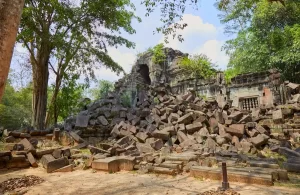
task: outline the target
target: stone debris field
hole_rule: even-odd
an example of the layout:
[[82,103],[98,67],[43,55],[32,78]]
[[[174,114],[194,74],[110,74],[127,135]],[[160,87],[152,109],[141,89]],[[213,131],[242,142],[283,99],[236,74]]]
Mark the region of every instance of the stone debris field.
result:
[[[226,161],[229,183],[234,182],[272,186],[276,183],[291,183],[290,173],[296,174],[300,172],[300,104],[300,94],[296,93],[284,104],[269,106],[261,106],[250,109],[244,109],[232,106],[232,102],[226,100],[223,96],[212,99],[201,98],[191,89],[180,95],[173,94],[165,84],[159,86],[147,88],[132,108],[128,108],[119,103],[117,92],[108,94],[106,98],[98,100],[85,106],[79,114],[67,118],[63,126],[41,131],[27,129],[19,131],[3,130],[3,141],[0,146],[0,169],[9,170],[28,168],[43,168],[46,173],[70,172],[89,169],[111,173],[122,171],[135,171],[141,174],[155,173],[173,176],[187,174],[200,180],[221,181],[222,177],[221,163]],[[1,183],[2,190],[14,189]],[[202,194],[215,194],[208,191]],[[225,194],[238,194],[232,191]]]

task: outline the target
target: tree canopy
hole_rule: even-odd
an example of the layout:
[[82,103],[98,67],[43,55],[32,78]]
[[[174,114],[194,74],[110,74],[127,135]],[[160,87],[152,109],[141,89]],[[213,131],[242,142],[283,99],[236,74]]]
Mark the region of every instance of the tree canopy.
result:
[[283,77],[293,82],[299,82],[300,60],[300,9],[300,1],[285,0],[283,4],[279,2],[271,3],[266,0],[257,1],[253,0],[250,1],[240,0],[229,4],[224,7],[219,7],[222,12],[225,13],[222,17],[222,21],[228,24],[226,28],[228,32],[238,31],[237,38],[227,41],[224,48],[229,56],[230,56],[229,67],[235,68],[239,73],[260,71],[275,68],[279,69],[283,73]]

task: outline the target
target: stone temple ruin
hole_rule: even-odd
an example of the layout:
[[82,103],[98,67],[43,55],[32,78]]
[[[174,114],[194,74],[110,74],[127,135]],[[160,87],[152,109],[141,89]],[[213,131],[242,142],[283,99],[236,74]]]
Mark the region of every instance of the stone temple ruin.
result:
[[[151,53],[147,53],[140,57],[132,68],[132,72],[116,82],[114,92],[107,95],[104,99],[100,99],[85,106],[77,115],[68,117],[65,121],[64,127],[53,129],[49,131],[26,130],[22,131],[5,131],[4,135],[6,144],[4,152],[0,151],[0,168],[21,168],[30,166],[37,167],[40,163],[48,173],[59,171],[70,171],[81,166],[103,171],[114,172],[121,170],[138,170],[142,173],[150,172],[175,175],[186,171],[193,177],[207,178],[221,180],[222,177],[220,163],[226,161],[228,165],[228,172],[229,182],[233,181],[266,185],[273,185],[274,181],[288,181],[288,172],[300,172],[300,101],[299,84],[281,81],[279,72],[275,70],[239,75],[233,78],[230,84],[226,84],[223,72],[218,72],[216,76],[209,80],[198,79],[195,86],[196,80],[179,68],[178,63],[179,59],[188,55],[170,48],[165,48],[168,57],[166,61],[158,65],[153,63]],[[54,148],[39,148],[39,136],[43,136],[59,145]],[[91,154],[87,155],[80,152],[81,148],[88,148]],[[125,105],[123,101],[124,96],[129,97],[129,104]]]
[[182,70],[178,64],[180,59],[189,55],[170,48],[165,48],[166,60],[160,64],[155,64],[152,59],[152,53],[150,52],[145,54],[138,58],[130,74],[119,80],[116,84],[116,89],[122,91],[130,91],[133,106],[139,99],[143,99],[143,95],[149,87],[157,88],[161,83],[168,87],[169,91],[174,94],[183,94],[187,93],[189,89],[193,89],[197,94],[211,100],[222,99],[231,102],[232,106],[244,110],[250,110],[262,106],[267,107],[271,107],[274,105],[285,104],[290,97],[291,93],[287,93],[289,87],[288,87],[280,80],[280,72],[276,70],[272,70],[255,73],[242,74],[232,78],[230,84],[226,84],[224,74],[223,72],[218,71],[215,77],[210,79],[196,79]]

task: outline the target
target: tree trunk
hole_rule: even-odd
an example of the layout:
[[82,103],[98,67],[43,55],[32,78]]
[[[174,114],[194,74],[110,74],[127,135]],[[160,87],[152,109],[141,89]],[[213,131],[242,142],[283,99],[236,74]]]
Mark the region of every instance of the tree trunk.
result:
[[46,126],[49,126],[50,122],[50,120],[53,114],[54,119],[54,123],[56,126],[58,117],[57,102],[57,98],[59,91],[61,85],[62,77],[58,71],[58,73],[56,79],[55,88],[51,99],[50,108],[48,112],[47,111],[46,122]]
[[51,49],[50,50],[49,44],[45,43],[42,43],[37,55],[36,61],[32,61],[33,79],[33,102],[32,107],[33,111],[32,126],[39,130],[43,130],[45,127],[45,121],[47,105],[47,93],[48,83],[49,73],[48,66]]
[[20,21],[24,4],[24,0],[0,0],[0,103],[4,93],[5,85],[8,75],[14,46],[16,39],[18,28]]

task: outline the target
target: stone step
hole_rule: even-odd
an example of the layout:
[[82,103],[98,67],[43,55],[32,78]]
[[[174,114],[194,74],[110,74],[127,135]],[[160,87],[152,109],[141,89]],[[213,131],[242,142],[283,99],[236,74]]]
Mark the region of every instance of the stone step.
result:
[[232,167],[227,167],[227,170],[230,171],[232,170],[237,171],[245,172],[249,173],[249,172],[261,174],[271,174],[272,178],[272,181],[280,180],[281,181],[287,181],[288,179],[288,175],[286,170],[282,169],[263,168],[259,167],[244,167],[240,168]]
[[190,161],[195,161],[197,160],[197,156],[193,155],[170,155],[172,156],[168,156],[164,159],[167,161],[181,161],[185,163],[188,163]]
[[183,165],[183,161],[165,161],[164,163],[170,164],[174,164]]
[[176,172],[181,172],[182,170],[182,165],[177,164],[165,163],[166,162],[163,163],[158,165],[157,167],[169,168],[172,169],[176,170]]
[[111,157],[103,159],[99,159],[92,162],[92,168],[98,170],[110,172],[117,172],[121,170],[130,171],[132,171],[134,168],[135,162],[134,164],[135,159],[134,157],[130,157],[114,156],[116,157]]
[[265,168],[278,169],[280,168],[278,164],[272,163],[261,161],[248,161],[249,165],[252,167],[258,167]]
[[[266,174],[250,172],[241,171],[237,169],[230,169],[227,171],[229,184],[231,182],[237,182],[251,184],[255,184],[271,186],[273,183],[271,174]],[[219,168],[204,167],[198,166],[193,166],[190,171],[190,175],[197,178],[202,178],[216,180],[222,180],[222,170]]]
[[163,174],[172,175],[172,176],[176,175],[176,171],[173,169],[161,167],[154,167],[153,170],[153,172],[159,174]]

